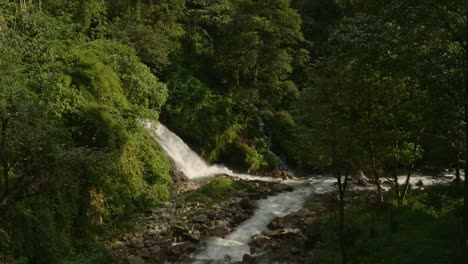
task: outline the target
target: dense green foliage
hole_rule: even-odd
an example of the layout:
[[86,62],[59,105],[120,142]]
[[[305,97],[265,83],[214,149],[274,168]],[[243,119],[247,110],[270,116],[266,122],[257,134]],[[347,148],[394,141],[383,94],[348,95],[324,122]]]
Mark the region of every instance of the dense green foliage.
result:
[[[365,203],[357,203],[348,210],[348,227],[346,231],[349,245],[349,263],[448,263],[456,263],[459,256],[459,249],[458,242],[462,237],[461,214],[460,214],[463,203],[462,196],[463,189],[458,186],[437,186],[423,191],[419,191],[413,194],[405,207],[398,207],[396,199],[388,208],[381,209],[373,214]],[[331,214],[322,218],[322,222],[313,228],[320,230],[320,238],[322,242],[316,252],[317,256],[316,261],[320,263],[340,263],[340,257],[336,253],[339,249],[336,235],[337,223],[336,215]]]
[[[150,118],[157,119],[161,107],[167,99],[167,89],[140,60],[132,48],[111,40],[93,40],[80,32],[79,25],[73,22],[70,16],[64,14],[53,16],[30,5],[30,11],[16,9],[14,3],[1,1],[2,28],[0,46],[0,129],[0,157],[2,176],[0,183],[0,251],[29,263],[62,263],[65,256],[71,257],[76,250],[96,249],[96,234],[103,231],[103,223],[107,225],[130,213],[150,207],[168,199],[170,178],[169,173],[170,163],[140,124],[142,119]],[[96,260],[89,263],[106,262],[106,256],[100,253],[93,254]]]
[[[180,136],[210,162],[223,163],[237,170],[259,173],[277,168],[279,164],[271,149],[293,167],[304,172],[331,172],[340,179],[361,171],[377,179],[395,176],[403,170],[410,176],[416,167],[456,168],[458,176],[462,167],[467,166],[468,102],[468,7],[464,0],[433,1],[307,0],[161,0],[154,1],[108,0],[34,0],[26,1],[0,0],[0,252],[19,261],[37,263],[60,263],[105,262],[106,255],[100,252],[99,236],[113,223],[131,213],[155,206],[169,198],[170,163],[140,124],[145,119],[159,119]],[[219,199],[239,188],[248,188],[226,179],[219,179],[201,189],[198,198],[204,201]],[[399,205],[404,204],[406,191],[398,187],[395,192]],[[465,239],[468,239],[468,202],[465,209]]]

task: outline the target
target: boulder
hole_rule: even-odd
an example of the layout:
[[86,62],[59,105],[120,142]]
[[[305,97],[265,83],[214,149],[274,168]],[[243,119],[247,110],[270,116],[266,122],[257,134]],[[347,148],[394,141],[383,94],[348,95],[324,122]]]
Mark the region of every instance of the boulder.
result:
[[138,256],[131,255],[127,258],[128,264],[145,264],[145,262],[142,257]]
[[210,232],[212,236],[221,237],[223,237],[227,235],[228,233],[229,235],[229,229],[224,227],[215,227],[215,228],[210,231],[212,232]]
[[420,187],[424,187],[424,184],[422,180],[419,180],[416,184],[416,186]]

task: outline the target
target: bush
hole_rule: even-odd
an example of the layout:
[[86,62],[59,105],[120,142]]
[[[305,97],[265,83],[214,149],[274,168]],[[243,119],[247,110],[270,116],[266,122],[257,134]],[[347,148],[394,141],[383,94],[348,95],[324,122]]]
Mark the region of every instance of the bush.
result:
[[[371,264],[382,263],[388,264],[445,263],[455,263],[460,254],[459,247],[462,231],[461,211],[462,199],[460,187],[456,186],[436,186],[423,191],[415,192],[409,199],[407,206],[397,207],[394,201],[388,208],[375,212],[373,226],[372,224],[372,212],[362,204],[355,205],[346,211],[346,236],[348,240],[348,255],[349,263],[367,263]],[[317,250],[317,263],[340,263],[339,250],[339,244],[337,235],[338,225],[338,219],[334,213],[322,218],[320,226],[313,227],[317,230],[321,230],[321,239],[323,243]],[[446,205],[446,209],[439,210]]]

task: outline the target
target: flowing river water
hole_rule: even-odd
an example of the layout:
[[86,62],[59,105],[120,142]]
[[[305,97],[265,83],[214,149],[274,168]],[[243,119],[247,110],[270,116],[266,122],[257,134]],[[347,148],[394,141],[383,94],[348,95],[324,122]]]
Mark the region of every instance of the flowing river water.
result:
[[[314,194],[329,192],[335,190],[336,179],[329,177],[315,177],[310,180],[291,180],[285,181],[276,178],[264,177],[236,173],[222,165],[210,165],[205,161],[195,152],[179,137],[162,124],[158,123],[146,122],[145,125],[151,135],[160,145],[172,160],[174,166],[192,180],[220,175],[227,175],[245,180],[251,180],[275,182],[279,181],[289,184],[294,187],[294,191],[280,193],[262,200],[257,201],[258,208],[252,217],[244,222],[230,234],[224,238],[213,237],[206,242],[205,246],[191,256],[196,264],[215,263],[230,263],[242,261],[244,254],[250,253],[250,248],[248,244],[252,236],[259,234],[267,230],[268,224],[276,217],[281,217],[296,212],[302,208],[304,203],[307,198]],[[415,185],[419,180],[424,181],[424,185],[429,185],[435,183],[427,177],[413,177],[410,182]],[[403,182],[406,177],[400,177],[399,181]]]

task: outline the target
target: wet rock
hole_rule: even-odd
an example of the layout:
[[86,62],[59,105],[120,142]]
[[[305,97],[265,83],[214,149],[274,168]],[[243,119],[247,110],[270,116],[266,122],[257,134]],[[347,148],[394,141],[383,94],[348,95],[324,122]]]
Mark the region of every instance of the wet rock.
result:
[[277,217],[273,219],[268,226],[268,228],[273,229],[285,228],[284,227],[284,219],[280,217]]
[[272,187],[272,191],[275,192],[290,192],[294,190],[293,187],[289,186],[290,185],[278,184],[274,184]]
[[424,184],[422,180],[419,180],[416,184],[416,186],[420,187],[424,187]]
[[225,237],[228,233],[229,235],[229,230],[224,228],[216,228],[212,229],[210,234],[213,236],[220,237]]
[[242,264],[250,264],[254,263],[255,259],[255,257],[250,254],[245,254],[243,255]]
[[216,220],[214,224],[215,228],[210,231],[212,232],[210,232],[212,236],[222,237],[226,236],[229,232],[229,229],[227,225],[224,221],[218,220]]
[[394,186],[394,182],[388,180],[384,180],[386,181],[383,181],[381,185],[383,186],[381,187],[387,188],[388,188],[388,189],[393,187]]
[[250,242],[249,241],[249,246],[253,248],[262,250],[271,245],[271,241],[270,237],[260,234],[253,236]]
[[254,204],[256,203],[251,200],[252,199],[247,198],[243,198],[239,203],[239,205],[240,205],[242,209],[246,210],[255,209],[256,205]]
[[249,217],[249,215],[244,213],[239,213],[234,216],[233,221],[235,224],[239,224],[248,219]]

